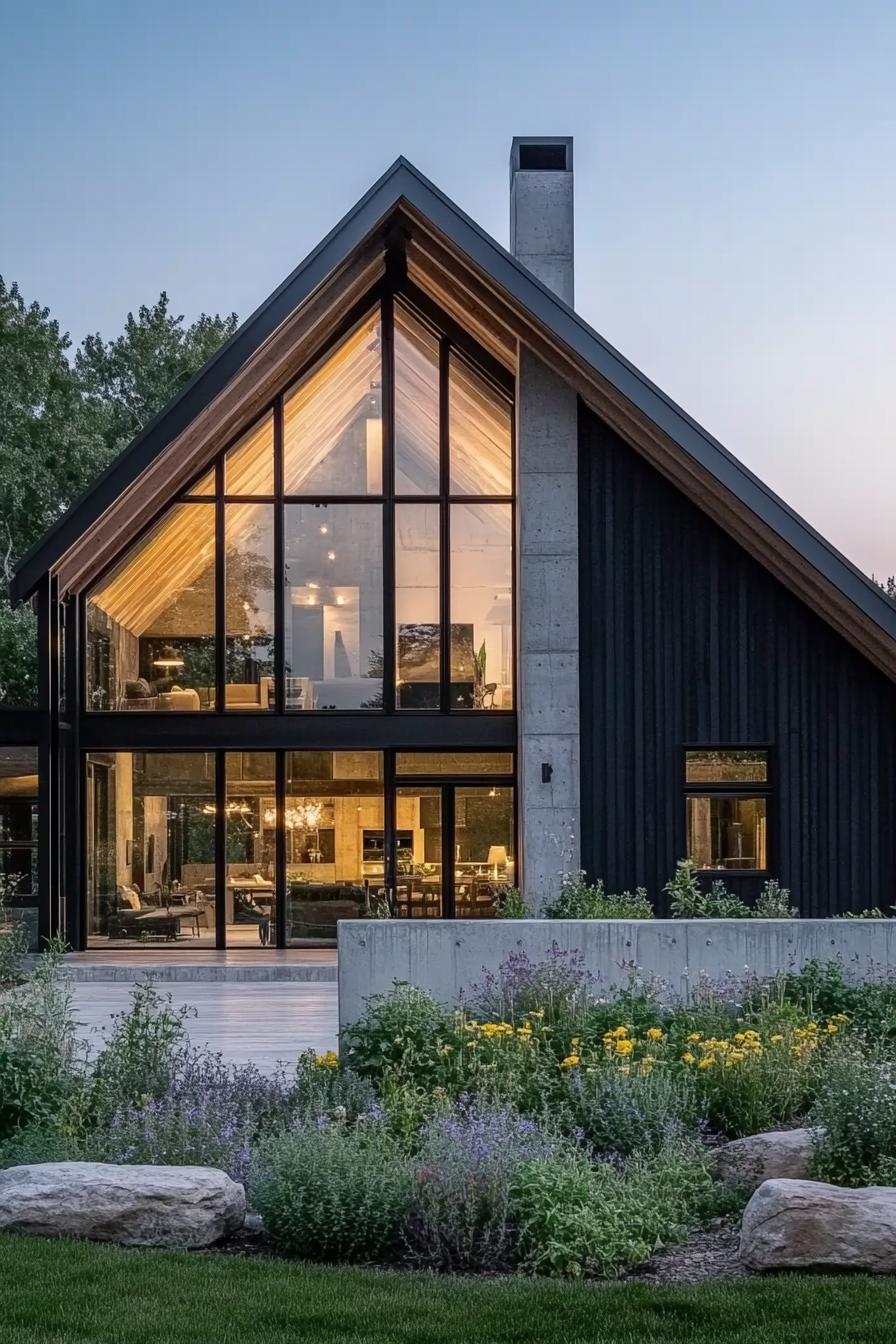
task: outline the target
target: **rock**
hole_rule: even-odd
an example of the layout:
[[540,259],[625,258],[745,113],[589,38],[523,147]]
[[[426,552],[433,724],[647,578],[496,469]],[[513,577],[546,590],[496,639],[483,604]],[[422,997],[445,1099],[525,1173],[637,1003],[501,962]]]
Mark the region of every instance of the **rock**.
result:
[[242,1227],[246,1208],[244,1188],[218,1169],[194,1166],[117,1165],[102,1163],[63,1162],[18,1166],[0,1172],[0,1230],[46,1236],[65,1235],[137,1246],[162,1246],[188,1249],[206,1247]]
[[801,1180],[808,1179],[814,1148],[812,1130],[803,1128],[786,1131],[765,1132],[738,1139],[726,1144],[715,1151],[714,1158],[719,1179],[728,1184],[741,1184],[754,1191],[766,1180],[782,1178]]
[[744,1264],[752,1270],[831,1269],[887,1273],[896,1272],[896,1187],[874,1187],[848,1189],[806,1180],[773,1179],[765,1182],[753,1194],[743,1215],[739,1253]]

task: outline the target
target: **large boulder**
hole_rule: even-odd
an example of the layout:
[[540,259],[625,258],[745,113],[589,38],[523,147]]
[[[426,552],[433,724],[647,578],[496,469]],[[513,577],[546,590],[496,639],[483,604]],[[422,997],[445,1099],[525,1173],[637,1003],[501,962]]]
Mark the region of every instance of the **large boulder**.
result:
[[787,1131],[764,1132],[735,1140],[715,1150],[714,1158],[719,1179],[728,1184],[739,1184],[754,1191],[765,1181],[780,1178],[803,1180],[809,1178],[814,1146],[812,1130],[801,1128]]
[[752,1196],[743,1215],[739,1253],[745,1265],[752,1270],[851,1269],[875,1273],[896,1273],[896,1187],[873,1187],[850,1189],[804,1180],[775,1179],[764,1182]]
[[194,1166],[119,1165],[83,1162],[64,1162],[18,1166],[0,1172],[0,1230],[48,1236],[65,1235],[136,1246],[162,1246],[189,1249],[206,1247],[242,1227],[246,1209],[245,1190],[218,1169]]

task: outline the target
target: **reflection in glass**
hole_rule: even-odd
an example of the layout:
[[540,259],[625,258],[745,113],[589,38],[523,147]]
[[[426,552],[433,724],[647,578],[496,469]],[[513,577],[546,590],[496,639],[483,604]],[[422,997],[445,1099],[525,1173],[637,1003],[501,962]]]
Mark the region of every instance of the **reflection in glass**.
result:
[[686,779],[688,783],[737,783],[767,782],[768,777],[768,750],[755,748],[723,749],[701,748],[686,751]]
[[358,503],[320,506],[292,504],[285,507],[285,544],[286,576],[284,627],[286,658],[286,708],[293,710],[346,710],[382,708],[383,634],[382,505]]
[[512,788],[492,785],[455,788],[455,913],[458,918],[494,918],[501,893],[515,884],[514,809]]
[[765,869],[767,865],[767,800],[762,797],[711,795],[687,797],[688,858],[700,869]]
[[15,923],[24,924],[28,950],[38,948],[38,752],[36,747],[24,746],[0,747],[0,882],[3,888],[3,907],[0,911],[0,926]]
[[233,503],[225,505],[225,577],[227,633],[226,646],[226,682],[225,707],[229,710],[262,710],[274,708],[273,678],[274,660],[274,506],[269,504]]
[[225,902],[226,940],[228,946],[267,946],[275,940],[276,773],[274,752],[228,752],[226,756],[226,881]]
[[506,752],[455,752],[401,751],[396,754],[396,775],[414,774],[419,775],[513,775],[513,755]]
[[394,908],[396,916],[404,918],[436,918],[442,915],[442,835],[441,790],[437,785],[396,788],[396,831]]
[[452,708],[507,709],[513,706],[513,629],[511,508],[509,504],[452,504],[451,509],[451,674],[450,703]]
[[215,511],[213,503],[176,504],[90,593],[87,604],[87,694],[89,709],[176,711],[214,708],[215,696]]
[[337,920],[359,917],[383,907],[385,899],[383,757],[376,752],[288,752],[285,807],[284,811],[287,872],[287,940],[298,945],[335,941]]
[[400,709],[438,709],[440,704],[440,508],[438,504],[398,504],[395,509],[396,705]]
[[215,772],[213,752],[92,752],[87,759],[87,878],[89,943],[100,946],[184,942],[194,945],[215,945]]
[[379,313],[378,309],[284,398],[284,487],[286,494],[375,495],[382,493],[381,349]]
[[466,364],[452,355],[449,362],[449,451],[450,494],[458,495],[510,496],[512,491],[512,464],[511,405],[488,382]]
[[224,460],[224,488],[227,495],[269,496],[274,494],[273,428],[273,415],[269,414],[259,422],[233,447],[226,454]]
[[429,331],[397,303],[395,307],[394,339],[395,351],[395,486],[397,494],[438,495],[440,483],[439,462],[440,452],[439,399],[439,342]]

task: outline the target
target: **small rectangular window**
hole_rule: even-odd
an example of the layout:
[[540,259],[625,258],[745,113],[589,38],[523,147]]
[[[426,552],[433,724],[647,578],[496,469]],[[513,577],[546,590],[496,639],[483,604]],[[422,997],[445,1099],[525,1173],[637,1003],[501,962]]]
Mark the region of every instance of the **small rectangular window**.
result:
[[715,784],[768,782],[768,750],[750,748],[718,750],[710,747],[686,751],[686,780],[687,784],[710,783]]
[[711,871],[766,870],[768,866],[769,754],[767,749],[750,747],[730,748],[702,747],[685,750],[685,768],[687,855],[698,868]]

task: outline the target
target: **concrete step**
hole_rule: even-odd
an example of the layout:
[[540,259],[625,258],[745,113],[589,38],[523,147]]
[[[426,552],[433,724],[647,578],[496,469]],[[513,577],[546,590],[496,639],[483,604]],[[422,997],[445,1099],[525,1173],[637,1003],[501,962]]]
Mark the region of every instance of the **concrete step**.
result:
[[63,963],[60,975],[72,984],[129,983],[150,980],[159,983],[238,983],[244,982],[263,983],[283,982],[294,983],[335,983],[337,979],[336,963],[316,964],[302,963],[288,964],[206,964],[173,960],[167,963],[149,962],[143,965],[126,965],[93,963],[85,964]]

